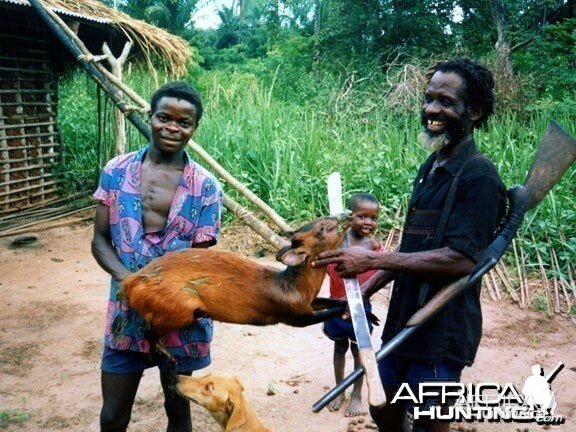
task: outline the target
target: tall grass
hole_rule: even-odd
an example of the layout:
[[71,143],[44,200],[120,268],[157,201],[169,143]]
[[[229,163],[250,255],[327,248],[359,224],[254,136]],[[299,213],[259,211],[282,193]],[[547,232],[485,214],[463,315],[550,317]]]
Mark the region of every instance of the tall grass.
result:
[[[300,221],[327,213],[326,178],[332,171],[341,171],[346,197],[358,191],[368,191],[376,194],[382,202],[382,229],[391,228],[398,208],[403,214],[417,168],[427,155],[416,142],[420,128],[418,112],[399,112],[385,105],[385,97],[382,88],[375,86],[367,100],[350,94],[344,100],[337,86],[329,97],[323,96],[321,105],[312,99],[302,103],[290,102],[275,96],[274,84],[260,82],[253,74],[241,73],[224,75],[217,72],[195,74],[189,79],[201,90],[206,111],[195,138],[222,165],[289,221]],[[477,132],[477,141],[480,149],[494,161],[506,185],[518,184],[523,182],[548,121],[553,118],[572,134],[576,134],[576,113],[535,110],[523,115],[506,111],[493,116],[486,129]],[[97,158],[95,86],[76,75],[61,86],[60,121],[66,146],[66,171],[81,179],[85,173],[93,174],[111,153],[110,132],[103,133],[105,144],[100,150],[101,158]],[[537,247],[546,259],[550,260],[550,247],[555,247],[562,272],[571,266],[573,274],[576,255],[576,170],[572,167],[561,181],[535,211],[531,212],[521,231],[528,252]],[[140,71],[134,71],[127,81],[143,96],[148,97],[157,84],[149,76]],[[133,128],[129,133],[130,149],[138,148],[144,143]]]

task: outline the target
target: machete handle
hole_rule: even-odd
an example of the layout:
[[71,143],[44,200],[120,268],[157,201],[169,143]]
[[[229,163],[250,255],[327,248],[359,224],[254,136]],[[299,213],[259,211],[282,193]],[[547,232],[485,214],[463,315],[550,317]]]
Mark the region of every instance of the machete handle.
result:
[[369,347],[370,348],[359,348],[359,358],[366,376],[366,381],[368,388],[368,401],[371,406],[378,407],[383,407],[386,403],[386,397],[377,367],[377,363],[375,353],[373,348]]

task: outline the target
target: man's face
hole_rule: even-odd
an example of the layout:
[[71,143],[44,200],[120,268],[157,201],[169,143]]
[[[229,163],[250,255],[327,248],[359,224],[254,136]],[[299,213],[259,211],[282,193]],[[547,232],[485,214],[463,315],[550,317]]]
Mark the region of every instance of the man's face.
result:
[[174,153],[183,150],[194,133],[196,129],[196,107],[188,101],[171,97],[163,97],[158,101],[155,112],[150,117],[152,133],[152,142],[159,150],[165,153]]
[[438,71],[433,75],[426,89],[421,115],[422,124],[425,129],[420,136],[421,144],[430,151],[438,151],[449,145],[454,145],[472,131],[472,125],[469,120],[469,113],[462,97],[465,87],[463,79],[455,73]]

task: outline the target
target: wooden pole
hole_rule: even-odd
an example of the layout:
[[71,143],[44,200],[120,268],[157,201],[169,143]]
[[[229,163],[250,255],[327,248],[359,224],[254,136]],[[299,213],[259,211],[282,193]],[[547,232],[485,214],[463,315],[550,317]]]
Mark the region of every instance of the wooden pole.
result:
[[264,238],[277,249],[280,249],[285,246],[290,244],[283,238],[278,235],[273,231],[264,223],[255,217],[251,212],[244,208],[230,197],[225,195],[223,200],[226,207],[231,211],[248,226],[253,230]]
[[[294,230],[276,212],[236,179],[223,167],[215,160],[199,145],[194,140],[190,140],[189,147],[211,166],[214,171],[249,200],[266,214],[274,224],[282,230],[287,231]],[[107,70],[100,64],[95,64],[95,67],[115,85],[141,107],[143,111],[149,112],[150,108],[149,103],[141,97],[133,90],[120,80],[112,73]],[[96,58],[88,50],[79,38],[57,14],[46,8],[47,12],[64,32],[65,34],[75,42],[84,55],[86,59],[90,60]]]
[[[102,47],[102,50],[110,66],[112,74],[122,83],[123,75],[122,70],[132,46],[132,42],[128,41],[124,46],[123,50],[120,56],[116,59],[105,41]],[[121,155],[126,153],[126,120],[124,114],[119,110],[115,108],[114,114],[116,130],[115,155]],[[119,91],[115,90],[117,96],[119,97]]]
[[67,220],[58,222],[54,222],[50,224],[32,229],[31,228],[27,228],[9,233],[9,234],[4,233],[0,233],[0,237],[5,237],[18,235],[25,234],[29,234],[33,232],[38,232],[47,230],[58,227],[71,225],[74,224],[91,219],[93,219],[93,215],[87,216],[70,220]]
[[276,226],[285,231],[291,231],[293,230],[275,211],[259,198],[245,186],[237,180],[223,167],[208,154],[202,147],[192,140],[190,140],[188,146],[208,164],[212,167],[212,169],[250,201],[264,212]]
[[[51,16],[48,11],[39,0],[29,0],[30,5],[33,7],[47,26],[57,37],[76,59],[82,67],[109,96],[118,109],[120,109],[123,113],[127,113],[127,108],[125,102],[114,93],[114,89],[108,80],[86,57],[70,37]],[[150,137],[150,131],[148,127],[134,111],[127,114],[128,119],[149,141]],[[62,22],[65,27],[68,31],[72,32],[66,24]]]
[[[25,224],[9,229],[0,232],[0,237],[11,236],[13,235],[25,233],[31,229],[35,225],[56,220],[59,219],[70,216],[77,213],[92,209],[96,207],[96,205],[91,205],[89,206],[74,210],[59,214],[55,216],[50,217],[43,220],[35,221]],[[84,218],[85,219],[93,218],[93,214]]]
[[[149,128],[136,112],[130,111],[124,101],[115,94],[115,90],[105,74],[98,70],[94,64],[89,61],[88,56],[81,51],[78,45],[83,46],[84,52],[89,52],[81,42],[77,44],[79,40],[66,23],[59,19],[53,18],[54,13],[43,6],[39,0],[29,0],[30,4],[37,12],[48,27],[74,56],[84,69],[108,95],[118,109],[125,114],[128,119],[147,140],[151,140],[151,133]],[[236,203],[233,207],[238,211],[234,213],[245,223],[253,229],[253,217],[249,211],[239,211],[240,205]],[[256,232],[276,247],[279,241],[272,236],[264,236],[261,229]],[[232,205],[234,201],[226,196],[224,202]],[[277,221],[283,220],[277,214],[274,220]],[[197,146],[191,147],[195,150],[201,147]],[[269,212],[276,213],[269,207]],[[267,207],[261,200],[257,199],[262,204]],[[222,173],[226,171],[222,168]],[[253,198],[257,198],[253,193]],[[234,208],[229,210],[234,212]],[[291,229],[288,225],[285,227]],[[249,191],[246,187],[245,191]]]
[[45,8],[47,13],[62,30],[76,45],[83,54],[86,60],[92,62],[97,69],[104,75],[117,87],[135,102],[141,105],[142,110],[149,110],[149,106],[148,103],[129,87],[125,86],[123,82],[117,79],[117,77],[101,65],[95,61],[100,59],[100,57],[92,55],[82,41],[76,34],[58,15],[48,8]]

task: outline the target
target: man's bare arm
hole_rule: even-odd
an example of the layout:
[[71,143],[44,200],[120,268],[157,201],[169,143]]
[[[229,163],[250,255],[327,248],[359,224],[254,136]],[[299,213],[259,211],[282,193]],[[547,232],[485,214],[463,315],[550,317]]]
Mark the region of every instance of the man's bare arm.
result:
[[380,269],[375,272],[369,279],[362,284],[361,288],[362,294],[365,299],[370,299],[372,295],[373,295],[388,284],[394,279],[395,273],[387,270]]
[[109,208],[102,204],[99,204],[96,210],[94,226],[94,233],[91,245],[92,254],[102,269],[113,276],[116,280],[121,280],[132,273],[124,267],[112,245],[109,221]]
[[373,269],[381,269],[393,272],[404,272],[414,274],[424,279],[432,280],[439,279],[454,279],[471,273],[474,266],[474,261],[464,254],[448,247],[427,251],[411,253],[401,253],[397,252],[383,253],[368,251],[361,248],[355,247],[321,253],[313,265],[316,266],[327,265],[331,263],[337,263],[336,271],[340,277],[349,277]]

